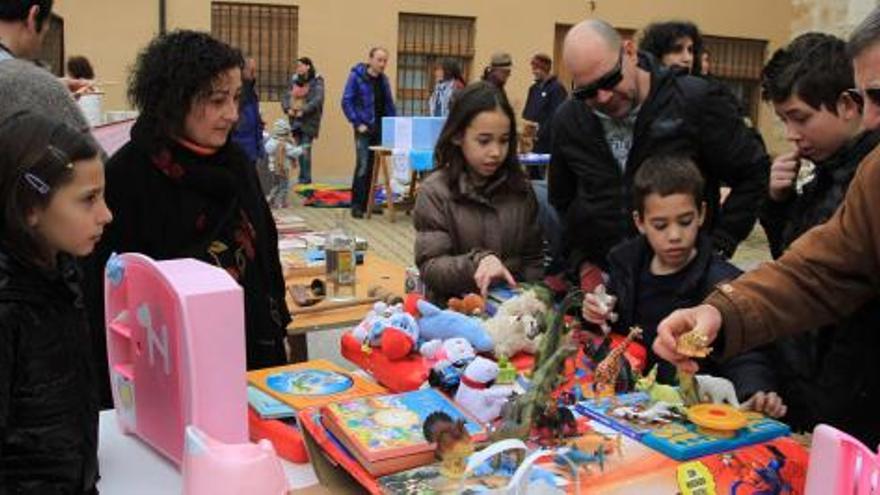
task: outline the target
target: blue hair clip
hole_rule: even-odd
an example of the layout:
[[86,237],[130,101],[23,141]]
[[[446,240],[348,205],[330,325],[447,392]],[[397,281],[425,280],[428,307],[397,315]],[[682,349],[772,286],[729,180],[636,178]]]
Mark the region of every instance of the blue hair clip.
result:
[[48,194],[50,190],[50,187],[47,183],[37,176],[29,172],[24,173],[24,178],[28,183],[28,184],[36,190],[39,194],[44,195]]

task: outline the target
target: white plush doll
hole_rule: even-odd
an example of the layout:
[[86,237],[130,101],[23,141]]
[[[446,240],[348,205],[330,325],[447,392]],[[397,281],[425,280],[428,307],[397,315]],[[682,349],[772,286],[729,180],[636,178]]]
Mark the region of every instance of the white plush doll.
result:
[[540,333],[547,310],[546,306],[537,296],[534,291],[529,290],[504,302],[498,309],[495,315],[485,323],[486,330],[494,342],[494,352],[497,357],[504,355],[510,357],[521,351],[534,354],[538,348],[542,337]]
[[465,370],[455,396],[455,401],[481,422],[486,423],[493,421],[500,416],[502,406],[507,402],[513,392],[513,387],[509,385],[492,385],[497,376],[499,371],[497,363],[478,355]]
[[441,369],[447,366],[472,360],[476,357],[475,351],[470,343],[467,339],[460,337],[443,340],[436,339],[423,343],[420,348],[420,353],[433,363],[432,367],[436,369]]

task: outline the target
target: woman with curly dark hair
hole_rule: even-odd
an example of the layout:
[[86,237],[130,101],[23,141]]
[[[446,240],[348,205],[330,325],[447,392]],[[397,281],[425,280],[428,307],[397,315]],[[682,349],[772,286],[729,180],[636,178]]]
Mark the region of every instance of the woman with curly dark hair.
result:
[[[129,98],[141,113],[131,132],[131,140],[108,161],[106,168],[107,202],[117,219],[106,232],[90,264],[93,328],[102,329],[104,317],[101,282],[103,267],[111,252],[139,252],[158,260],[190,257],[224,268],[244,289],[247,359],[249,370],[286,363],[284,340],[290,316],[285,303],[285,292],[274,221],[259,187],[256,172],[245,155],[228,137],[238,118],[239,98],[242,86],[242,53],[205,33],[190,31],[177,31],[155,38],[139,55],[129,80]],[[99,350],[103,349],[103,332],[97,331]]]
[[694,23],[687,21],[669,21],[653,23],[644,28],[638,49],[652,54],[666,67],[676,67],[690,74],[701,75],[701,57],[703,50],[703,43],[702,36],[698,28]]

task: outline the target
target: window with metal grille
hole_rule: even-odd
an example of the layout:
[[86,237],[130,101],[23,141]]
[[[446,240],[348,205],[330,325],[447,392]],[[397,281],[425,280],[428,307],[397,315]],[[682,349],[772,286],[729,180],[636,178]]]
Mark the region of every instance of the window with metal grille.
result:
[[64,22],[62,18],[56,14],[52,13],[43,28],[47,30],[41,49],[41,51],[37,59],[42,63],[46,65],[46,68],[59,77],[64,75],[65,66],[64,49]]
[[445,58],[451,58],[459,61],[465,81],[469,80],[474,51],[474,18],[409,14],[399,14],[397,73],[397,107],[400,115],[428,115],[428,100],[435,86],[434,68]]
[[709,70],[711,74],[726,84],[737,97],[754,124],[757,120],[760,97],[760,86],[761,72],[765,61],[767,41],[763,40],[713,36],[704,36],[704,48],[709,54]]
[[278,101],[287,89],[290,77],[293,71],[297,54],[298,24],[298,8],[293,6],[224,2],[215,2],[212,5],[211,31],[213,36],[240,49],[244,55],[253,57],[257,64],[257,90],[262,101]]

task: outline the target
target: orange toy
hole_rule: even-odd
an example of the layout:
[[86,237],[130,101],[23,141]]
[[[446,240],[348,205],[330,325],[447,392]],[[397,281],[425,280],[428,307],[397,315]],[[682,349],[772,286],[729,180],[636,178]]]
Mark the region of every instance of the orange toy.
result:
[[477,316],[483,314],[485,311],[485,301],[479,294],[470,293],[460,299],[454,297],[449,299],[447,303],[448,309],[471,316]]

